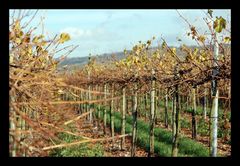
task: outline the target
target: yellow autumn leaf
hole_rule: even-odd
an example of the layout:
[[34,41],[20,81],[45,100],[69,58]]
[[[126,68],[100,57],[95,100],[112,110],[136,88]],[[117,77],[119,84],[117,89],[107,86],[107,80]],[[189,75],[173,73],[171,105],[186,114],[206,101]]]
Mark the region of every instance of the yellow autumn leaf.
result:
[[32,48],[30,47],[29,46],[27,50],[28,54],[32,54]]
[[43,39],[45,37],[42,35],[38,36],[35,36],[32,41],[34,43],[39,43],[39,40]]
[[20,37],[22,37],[24,33],[22,32],[24,31],[20,31],[17,36]]
[[225,43],[229,43],[231,40],[231,38],[229,37],[225,37],[224,40]]
[[222,54],[220,54],[218,58],[220,59],[218,60],[224,60],[224,55]]
[[36,49],[36,50],[38,54],[44,49],[40,46],[37,46]]
[[127,67],[130,67],[131,66],[130,61],[127,61],[126,64]]
[[172,48],[172,51],[175,55],[176,53],[176,48]]
[[216,32],[220,33],[222,30],[226,28],[226,21],[221,15],[218,19],[218,16],[214,22],[213,28],[214,28]]
[[162,66],[162,62],[161,60],[159,65]]
[[199,48],[195,48],[193,54],[195,56],[196,56],[199,50],[197,49]]
[[20,38],[16,38],[15,41],[15,42],[17,45],[21,44],[21,39]]
[[12,64],[14,59],[13,56],[13,54],[10,54],[9,59],[9,63]]
[[15,23],[14,27],[12,28],[16,31],[19,31],[20,29],[20,21],[18,19]]
[[47,42],[46,41],[42,41],[41,44],[43,47],[46,46]]
[[151,40],[148,40],[147,43],[149,45],[151,45]]
[[165,41],[162,43],[162,49],[166,48],[167,44]]
[[205,42],[206,38],[205,36],[201,35],[196,39],[199,41],[203,43]]
[[66,33],[62,33],[60,36],[59,43],[63,43],[69,40],[70,40],[70,35]]

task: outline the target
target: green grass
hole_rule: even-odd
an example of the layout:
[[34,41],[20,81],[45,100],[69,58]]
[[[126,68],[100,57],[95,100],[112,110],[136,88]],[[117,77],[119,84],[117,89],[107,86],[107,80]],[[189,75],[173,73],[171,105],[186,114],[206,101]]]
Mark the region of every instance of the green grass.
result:
[[[92,144],[88,143],[84,143],[82,144],[81,144],[74,146],[59,148],[55,149],[51,151],[49,156],[52,157],[100,157],[104,156],[104,151],[103,146],[99,143]],[[76,141],[80,141],[82,138],[80,137],[67,134],[63,133],[61,133],[60,132],[59,137],[62,141],[62,142],[69,143]]]
[[90,147],[89,144],[85,143],[77,146],[76,146],[53,150],[50,155],[52,157],[102,157],[104,156],[104,152],[103,148],[101,144],[97,143]]
[[[155,128],[154,132],[155,138],[155,144],[154,148],[156,153],[160,156],[166,156],[170,157],[171,156],[172,146],[172,134],[171,132],[161,128]],[[201,144],[191,139],[184,137],[180,134],[179,145],[179,156],[200,156],[202,157],[209,156],[209,150]],[[148,151],[149,147],[149,126],[147,123],[142,120],[138,120],[137,128],[138,132],[137,139],[137,145],[143,148],[147,151]],[[114,113],[115,119],[114,125],[116,133],[121,131],[121,115],[118,111]],[[126,116],[126,133],[131,133],[132,129],[132,125],[131,124],[132,120],[132,116]],[[110,121],[109,110],[108,112],[107,121],[108,125],[110,125]],[[101,118],[103,117],[102,115]]]
[[209,136],[210,132],[209,134],[209,124],[208,124],[203,120],[205,119],[200,119],[197,123],[197,133],[201,135],[202,136]]

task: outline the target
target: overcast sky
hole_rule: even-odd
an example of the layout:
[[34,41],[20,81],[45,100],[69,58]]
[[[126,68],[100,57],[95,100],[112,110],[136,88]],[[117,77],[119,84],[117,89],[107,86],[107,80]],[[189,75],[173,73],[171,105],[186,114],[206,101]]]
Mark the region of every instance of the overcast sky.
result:
[[[52,36],[62,32],[66,32],[70,34],[72,40],[65,44],[75,44],[79,45],[78,49],[73,52],[69,57],[84,56],[88,56],[89,53],[94,54],[110,53],[118,51],[122,51],[125,49],[131,49],[131,47],[139,41],[146,41],[154,36],[156,37],[157,41],[160,41],[161,36],[166,39],[167,43],[170,45],[178,46],[179,44],[176,37],[181,38],[183,43],[191,45],[196,44],[186,35],[189,30],[188,25],[179,16],[176,10],[108,10],[82,10],[40,10],[32,24],[37,24],[41,16],[45,16],[45,24],[44,30]],[[207,16],[203,13],[208,10],[179,10],[180,13],[191,23],[197,27],[199,31],[203,32],[208,29],[202,18]],[[217,16],[222,16],[230,21],[231,17],[230,10],[213,10],[214,19]]]

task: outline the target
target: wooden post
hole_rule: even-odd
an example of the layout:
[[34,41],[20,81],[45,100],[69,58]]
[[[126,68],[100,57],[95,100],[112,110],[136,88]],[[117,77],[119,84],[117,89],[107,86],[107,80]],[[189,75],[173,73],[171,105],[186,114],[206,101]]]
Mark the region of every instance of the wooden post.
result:
[[[111,127],[111,137],[114,137],[114,101],[112,98],[110,106],[110,113]],[[111,98],[115,97],[114,96],[114,84],[112,84],[111,87]],[[114,139],[112,139],[112,146],[114,146]]]
[[135,82],[133,92],[134,93],[133,100],[132,117],[133,115],[132,131],[132,144],[131,153],[131,157],[135,157],[136,146],[137,134],[137,85]]
[[195,139],[196,139],[197,135],[197,131],[196,118],[196,95],[195,91],[196,93],[196,89],[194,86],[192,89],[192,138]]
[[217,35],[215,32],[214,41],[214,60],[213,65],[214,67],[212,77],[213,75],[212,85],[211,83],[212,89],[212,98],[213,96],[212,105],[210,120],[211,124],[210,145],[210,155],[213,157],[217,157],[217,142],[218,124],[218,96],[217,81],[215,78],[216,75],[217,77],[218,71],[217,67],[219,66],[217,64],[219,49]]
[[206,121],[207,109],[207,97],[208,91],[207,93],[207,89],[204,85],[204,101],[203,108],[204,106],[203,111],[204,120]]
[[[173,157],[177,157],[178,153],[178,145],[179,137],[178,139],[179,131],[179,113],[180,115],[179,110],[180,110],[179,107],[180,106],[179,99],[178,89],[178,85],[176,83],[175,88],[174,98],[174,102],[173,117],[174,115],[173,124],[174,124],[173,127],[173,140],[172,151],[172,155]],[[178,74],[178,65],[176,65],[175,68],[175,79],[176,81],[179,77]]]
[[[101,116],[101,105],[100,104],[102,103],[99,103],[98,106],[98,117],[97,115],[98,123],[98,127],[100,130],[100,126],[101,118],[100,120]],[[101,91],[101,87],[99,84],[98,89],[99,87],[98,91]],[[101,96],[99,94],[98,99],[101,100]]]
[[147,109],[147,105],[148,107],[147,102],[148,104],[147,99],[148,96],[146,92],[144,98],[145,96],[145,101],[144,99],[145,103],[145,120],[146,122],[148,118]]
[[155,72],[152,68],[152,72],[151,89],[150,106],[150,125],[149,142],[150,146],[149,153],[149,157],[153,156],[154,154],[154,133],[155,119],[156,115],[155,114]]
[[165,110],[164,119],[165,127],[168,128],[168,91],[166,88],[165,101]]
[[[121,131],[121,135],[125,135],[125,130],[126,116],[126,89],[125,86],[122,90],[122,124]],[[122,137],[121,142],[121,148],[122,150],[125,149],[125,137]]]
[[107,103],[106,101],[107,97],[107,86],[108,85],[104,84],[104,97],[105,101],[104,102],[104,134],[106,134],[107,124],[107,109],[106,111]]

